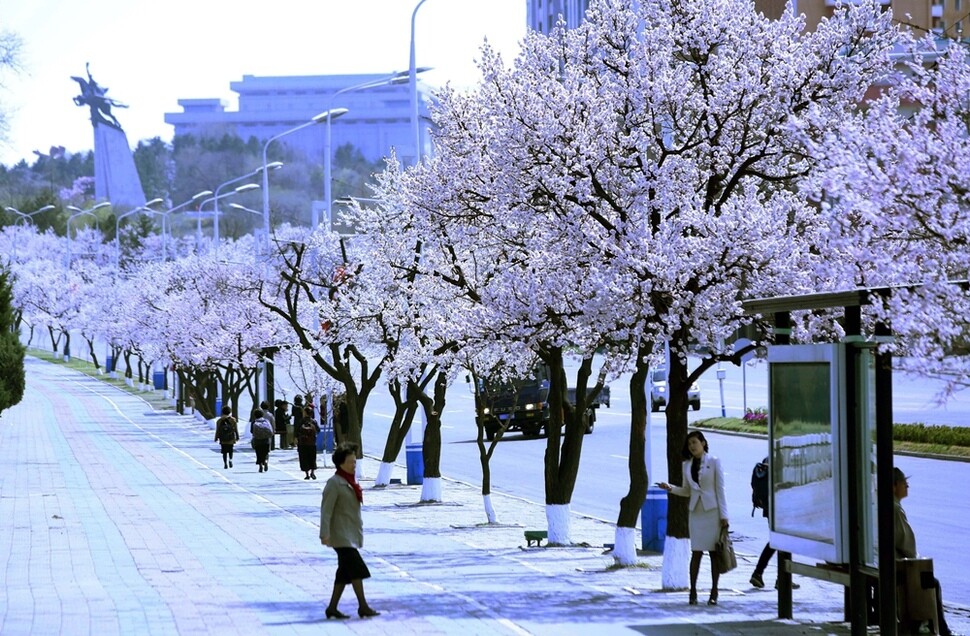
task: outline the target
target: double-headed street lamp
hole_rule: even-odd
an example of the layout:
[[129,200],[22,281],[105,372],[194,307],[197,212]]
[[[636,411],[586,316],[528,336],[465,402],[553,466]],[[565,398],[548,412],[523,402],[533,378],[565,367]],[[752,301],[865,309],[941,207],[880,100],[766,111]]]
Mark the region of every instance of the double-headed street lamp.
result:
[[218,200],[256,189],[260,188],[260,184],[250,183],[239,186],[232,191],[224,194],[216,195],[210,197],[204,200],[200,203],[196,214],[197,224],[197,249],[201,251],[202,235],[202,229],[201,220],[207,213],[202,211],[205,206],[211,202],[215,205],[214,209],[217,210],[217,204]]
[[176,212],[200,200],[213,194],[211,190],[204,190],[195,194],[188,200],[164,212],[159,213],[162,217],[163,261],[167,260],[167,236],[166,232],[167,220],[169,214]]
[[[275,170],[281,168],[284,164],[278,161],[275,161],[268,164],[264,164],[255,170],[247,174],[227,181],[221,184],[215,189],[214,198],[214,218],[213,237],[216,253],[218,253],[220,240],[219,225],[219,211],[218,202],[220,197],[219,193],[223,187],[249,178],[268,170]],[[266,183],[264,180],[264,188]]]
[[85,210],[75,206],[65,206],[66,209],[74,212],[69,217],[67,223],[67,268],[70,269],[71,263],[71,227],[73,220],[79,216],[85,215],[89,215],[93,217],[97,220],[97,216],[93,213],[94,211],[111,205],[110,202],[103,202]]
[[[282,137],[306,128],[340,116],[346,113],[347,109],[339,108],[337,109],[329,109],[316,115],[308,121],[300,125],[273,136],[268,139],[265,143],[262,151],[262,165],[267,168],[267,150],[269,145],[274,141]],[[263,204],[263,219],[265,232],[266,250],[268,254],[269,248],[270,224],[268,170],[262,170]]]
[[121,220],[128,216],[142,212],[155,213],[151,206],[157,205],[164,202],[160,197],[147,202],[144,206],[140,206],[133,209],[116,217],[115,253],[115,271],[119,271],[120,261],[120,224]]
[[[337,116],[336,114],[331,117],[327,117],[326,122],[324,153],[324,200],[326,212],[328,219],[332,218],[332,163],[331,120]],[[334,99],[338,96],[346,93],[408,82],[410,72],[399,72],[377,80],[373,80],[348,87],[338,90],[330,95],[328,101],[328,109],[332,104]],[[314,211],[314,217],[310,223],[314,229],[319,222]],[[415,73],[425,72],[429,68],[415,69]],[[348,112],[347,109],[336,109],[332,112],[343,111],[341,114]]]
[[[30,213],[24,213],[15,208],[9,206],[4,208],[6,211],[18,215],[14,225],[15,226],[19,224],[22,219],[27,223],[33,224],[33,216],[56,208],[56,206],[48,204]],[[16,234],[13,234],[13,257],[16,261],[18,244],[18,238]]]

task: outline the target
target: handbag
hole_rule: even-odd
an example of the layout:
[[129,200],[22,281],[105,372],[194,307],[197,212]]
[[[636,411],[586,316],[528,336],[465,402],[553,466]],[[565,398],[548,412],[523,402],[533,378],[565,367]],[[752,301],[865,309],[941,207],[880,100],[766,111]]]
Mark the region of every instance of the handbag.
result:
[[721,574],[731,571],[737,567],[737,561],[732,541],[729,536],[729,531],[727,527],[722,527],[720,533],[719,539],[716,545],[716,555],[715,559],[718,570]]

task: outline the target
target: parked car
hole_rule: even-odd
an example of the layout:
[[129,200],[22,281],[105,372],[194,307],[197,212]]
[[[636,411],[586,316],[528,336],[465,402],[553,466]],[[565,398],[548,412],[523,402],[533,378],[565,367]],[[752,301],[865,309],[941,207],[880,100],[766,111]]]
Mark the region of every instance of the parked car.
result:
[[[651,408],[653,412],[659,412],[661,407],[666,407],[668,401],[667,372],[665,368],[660,368],[653,371],[651,375],[651,388],[650,392]],[[700,409],[701,405],[701,398],[699,386],[695,383],[691,385],[688,394],[688,404],[695,411]]]

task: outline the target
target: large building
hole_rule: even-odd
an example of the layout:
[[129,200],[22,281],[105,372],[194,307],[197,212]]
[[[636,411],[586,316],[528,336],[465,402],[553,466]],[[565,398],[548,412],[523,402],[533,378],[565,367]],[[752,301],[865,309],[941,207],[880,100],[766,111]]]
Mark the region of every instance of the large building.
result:
[[[392,147],[406,164],[412,163],[415,156],[415,137],[412,124],[411,90],[407,81],[354,90],[345,90],[387,80],[387,75],[359,74],[349,75],[266,77],[246,75],[240,80],[229,85],[238,95],[238,111],[227,110],[227,103],[220,99],[179,99],[182,112],[165,113],[165,122],[174,126],[175,135],[209,136],[232,132],[244,139],[255,138],[265,140],[309,121],[318,114],[329,109],[347,108],[347,113],[331,121],[331,152],[345,144],[353,144],[369,161],[388,156]],[[318,124],[282,137],[279,142],[305,153],[309,160],[323,163],[326,132],[326,124]],[[430,92],[418,81],[418,129],[422,156],[430,153],[429,118]]]
[[[932,31],[941,36],[962,39],[964,27],[970,19],[968,8],[962,7],[965,1],[970,5],[970,0],[881,0],[883,5],[892,9],[895,18],[919,32]],[[570,29],[582,23],[590,0],[527,0],[527,19],[529,28],[542,33],[549,34],[561,15]],[[810,26],[818,24],[822,18],[831,16],[840,0],[793,0],[795,12],[806,14],[806,24]],[[786,7],[786,0],[755,0],[755,7],[771,18],[779,18]]]

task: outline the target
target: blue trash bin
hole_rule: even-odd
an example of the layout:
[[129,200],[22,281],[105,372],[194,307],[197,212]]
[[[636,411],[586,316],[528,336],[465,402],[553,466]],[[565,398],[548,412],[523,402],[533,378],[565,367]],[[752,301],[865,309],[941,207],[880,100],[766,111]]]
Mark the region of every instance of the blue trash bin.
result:
[[223,406],[223,402],[222,398],[216,398],[215,403],[215,412],[217,416],[221,416]]
[[153,384],[155,390],[165,390],[165,381],[166,379],[164,371],[155,371],[153,374]]
[[333,453],[335,448],[334,439],[334,433],[332,428],[323,428],[317,433],[316,444],[317,452]]
[[663,553],[667,528],[668,498],[666,491],[658,488],[650,488],[641,510],[642,544],[642,550]]
[[407,485],[418,485],[423,484],[423,473],[424,469],[423,460],[423,444],[407,444],[406,449],[407,481]]
[[113,366],[114,360],[112,355],[108,355],[105,360],[105,371],[109,373],[113,370]]

